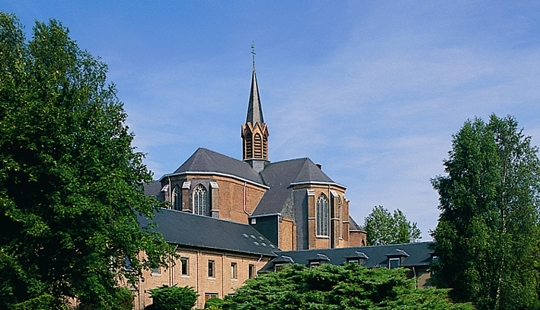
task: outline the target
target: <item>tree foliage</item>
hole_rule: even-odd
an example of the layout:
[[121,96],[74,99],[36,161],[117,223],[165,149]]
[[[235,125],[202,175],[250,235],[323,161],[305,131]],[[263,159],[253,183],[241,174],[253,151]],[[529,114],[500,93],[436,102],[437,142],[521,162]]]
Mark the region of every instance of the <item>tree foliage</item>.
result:
[[530,145],[530,137],[524,136],[514,117],[500,118],[492,114],[487,123],[480,119],[466,122],[459,132],[453,136],[452,149],[449,153],[449,159],[444,161],[446,175],[431,180],[435,189],[439,192],[441,212],[438,225],[433,234],[437,242],[436,253],[440,258],[436,278],[441,285],[453,288],[452,296],[458,300],[473,301],[479,309],[521,309],[534,307],[538,300],[538,269],[539,219],[538,215],[540,176],[540,162],[538,158],[538,148]]
[[397,209],[392,214],[382,206],[375,206],[370,214],[365,219],[364,226],[367,236],[367,241],[369,245],[378,245],[397,244],[413,242],[421,238],[421,232],[417,227],[417,223],[411,223],[402,212],[401,210]]
[[309,268],[298,264],[292,264],[284,267],[279,272],[264,274],[249,280],[231,296],[225,297],[223,309],[236,310],[279,310],[286,309],[315,310],[392,309],[473,309],[469,304],[453,304],[447,297],[448,290],[436,289],[415,289],[414,280],[406,278],[406,268],[390,269],[384,268],[368,269],[358,264],[348,264],[341,266],[326,264],[313,268]]
[[[68,30],[55,20],[45,23],[35,22],[32,40],[26,41],[22,27],[15,16],[0,12],[0,224],[2,231],[0,239],[0,308],[16,308],[19,303],[43,301],[39,308],[59,308],[66,298],[74,297],[83,304],[99,309],[117,309],[115,301],[118,297],[118,280],[127,279],[133,283],[149,263],[163,262],[166,245],[161,235],[139,228],[135,213],[151,218],[157,204],[142,193],[143,183],[151,181],[151,175],[142,162],[143,154],[135,151],[131,144],[133,137],[124,124],[126,116],[122,103],[117,99],[115,87],[106,81],[106,65],[78,47],[68,35]],[[139,253],[144,250],[148,255],[139,260]],[[126,269],[126,258],[130,263],[130,268]]]
[[184,287],[170,286],[165,285],[151,290],[151,296],[153,300],[153,304],[152,309],[157,310],[189,310],[195,305],[198,295],[192,288],[188,287]]

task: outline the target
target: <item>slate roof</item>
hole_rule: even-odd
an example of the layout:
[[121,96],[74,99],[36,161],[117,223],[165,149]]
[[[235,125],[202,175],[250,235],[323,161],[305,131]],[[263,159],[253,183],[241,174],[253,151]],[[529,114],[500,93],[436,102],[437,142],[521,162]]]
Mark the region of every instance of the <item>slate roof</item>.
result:
[[[204,148],[199,148],[172,174],[191,173],[217,173],[224,174],[263,185],[261,178],[257,172],[251,168],[251,166],[247,163]],[[162,179],[167,176],[166,174]]]
[[153,181],[153,182],[148,184],[144,184],[144,191],[145,195],[150,196],[156,196],[160,193],[161,187],[161,183],[158,181]]
[[265,184],[270,187],[264,195],[251,216],[258,216],[268,214],[280,213],[287,200],[291,198],[292,189],[291,184],[308,182],[323,183],[328,183],[335,184],[335,182],[329,177],[315,164],[308,158],[301,158],[297,159],[282,161],[268,164],[262,172],[260,173]]
[[365,232],[361,226],[357,224],[355,220],[350,216],[349,217],[349,230],[352,231],[361,231]]
[[276,252],[277,256],[263,267],[261,271],[273,271],[275,262],[285,261],[303,264],[309,266],[309,261],[318,256],[328,258],[328,261],[324,260],[322,261],[336,265],[342,265],[350,258],[366,256],[368,257],[364,265],[369,268],[382,267],[388,267],[388,257],[402,257],[402,267],[408,267],[429,266],[432,258],[432,253],[431,246],[435,242],[424,242],[378,246],[370,246],[343,248],[322,249]]
[[262,106],[260,102],[260,99],[255,69],[253,66],[251,87],[248,108],[246,120],[246,123],[252,123],[254,126],[256,122],[261,124],[264,123],[263,113],[262,110]]
[[[248,225],[179,211],[167,209],[161,209],[155,215],[153,219],[157,225],[154,230],[162,233],[165,239],[169,243],[184,246],[226,251],[275,257],[274,251],[278,251],[278,248],[252,227]],[[139,223],[143,226],[147,225],[148,221],[142,217],[139,217]]]

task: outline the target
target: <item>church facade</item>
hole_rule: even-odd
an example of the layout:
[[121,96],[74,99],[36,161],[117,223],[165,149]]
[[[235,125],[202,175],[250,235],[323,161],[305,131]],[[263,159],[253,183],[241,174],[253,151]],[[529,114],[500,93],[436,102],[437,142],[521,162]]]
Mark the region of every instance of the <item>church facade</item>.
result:
[[270,161],[268,155],[268,143],[269,129],[264,120],[255,69],[253,66],[246,123],[241,125],[242,149],[243,159],[239,160],[204,148],[199,148],[174,172],[162,176],[149,193],[155,195],[159,200],[167,202],[170,209],[250,225],[276,246],[283,251],[352,247],[366,245],[366,235],[354,221],[349,214],[350,205],[345,196],[346,187],[335,182],[322,171],[321,167],[308,158],[301,158],[275,162]]

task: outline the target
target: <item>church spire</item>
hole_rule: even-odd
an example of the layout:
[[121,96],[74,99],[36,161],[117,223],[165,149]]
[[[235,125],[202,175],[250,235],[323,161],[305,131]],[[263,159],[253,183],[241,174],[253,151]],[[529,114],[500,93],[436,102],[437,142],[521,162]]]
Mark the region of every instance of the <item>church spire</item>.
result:
[[264,123],[264,119],[260,99],[257,81],[255,67],[253,66],[250,95],[246,120],[246,123],[250,122],[253,124],[259,123],[260,124]]
[[252,56],[252,72],[251,87],[248,108],[247,114],[246,123],[250,122],[253,124],[260,123],[261,125],[264,121],[262,110],[262,105],[261,105],[256,75],[255,64],[255,47],[253,43],[251,46],[252,52],[251,50]]
[[246,122],[241,129],[241,135],[243,142],[243,160],[249,163],[257,171],[262,171],[266,163],[268,163],[268,138],[269,134],[267,126],[264,122],[262,107],[260,99],[256,75],[254,55],[255,57],[254,46],[253,44],[252,47],[253,63],[251,85]]

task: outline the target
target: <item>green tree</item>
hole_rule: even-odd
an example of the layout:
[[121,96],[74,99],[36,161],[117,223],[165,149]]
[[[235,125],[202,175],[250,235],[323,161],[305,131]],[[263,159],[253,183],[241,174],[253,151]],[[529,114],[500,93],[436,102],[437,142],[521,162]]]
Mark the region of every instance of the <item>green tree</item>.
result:
[[[96,309],[117,309],[117,300],[123,296],[117,282],[127,280],[133,284],[143,268],[155,263],[164,263],[167,246],[162,236],[147,229],[140,230],[136,214],[151,218],[158,203],[143,194],[143,183],[151,181],[151,175],[142,162],[143,154],[135,151],[131,144],[133,136],[125,125],[126,113],[116,95],[115,87],[106,81],[106,65],[78,47],[68,36],[68,30],[55,20],[45,23],[36,22],[31,40],[27,42],[20,24],[15,16],[0,12],[0,228],[0,309],[13,308],[26,304],[39,309],[61,308],[65,299],[74,297],[84,305]],[[140,251],[144,251],[149,255],[139,258]]]
[[192,288],[188,287],[184,287],[170,286],[165,285],[151,290],[151,296],[153,300],[153,305],[152,309],[157,310],[190,310],[195,305],[198,295]]
[[444,161],[446,175],[434,178],[431,183],[439,193],[441,213],[437,227],[433,233],[437,243],[435,252],[439,259],[436,276],[439,285],[453,288],[452,296],[458,300],[473,301],[479,309],[517,309],[532,308],[538,301],[537,287],[539,274],[537,270],[539,235],[539,219],[538,215],[540,176],[540,164],[537,154],[539,148],[531,146],[530,137],[524,136],[514,117],[499,118],[493,114],[487,123],[480,119],[468,120],[457,134],[453,136],[452,149],[449,153],[449,159]]
[[421,238],[421,231],[417,228],[417,224],[407,221],[406,217],[401,210],[397,209],[392,214],[382,206],[375,206],[370,214],[365,219],[364,226],[367,236],[368,245],[378,245],[397,244],[413,242]]
[[290,309],[299,310],[387,309],[472,309],[470,304],[453,304],[448,297],[448,290],[431,288],[427,289],[415,289],[414,280],[405,278],[407,270],[403,268],[393,269],[382,268],[368,269],[358,264],[354,263],[341,266],[326,264],[311,269],[299,264],[292,264],[284,267],[279,272],[264,274],[249,280],[232,295],[225,297],[223,309],[234,310],[275,310]]

